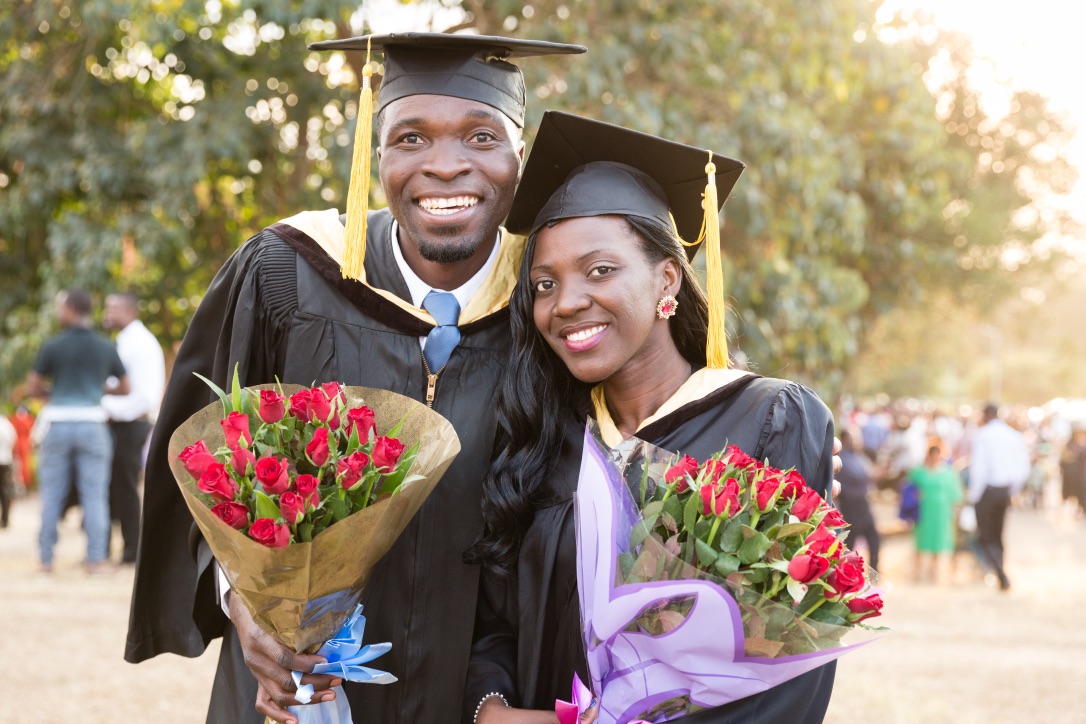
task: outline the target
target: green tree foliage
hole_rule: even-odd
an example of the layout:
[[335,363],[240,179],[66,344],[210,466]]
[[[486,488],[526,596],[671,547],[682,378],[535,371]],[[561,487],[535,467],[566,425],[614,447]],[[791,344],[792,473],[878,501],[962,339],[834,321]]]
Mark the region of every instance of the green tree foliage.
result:
[[[884,43],[869,0],[799,3],[776,0],[463,0],[463,29],[585,43],[590,54],[523,63],[529,88],[528,136],[546,107],[577,112],[736,156],[749,165],[726,208],[723,236],[732,339],[761,372],[805,380],[827,396],[840,390],[868,330],[885,313],[943,298],[989,304],[1019,284],[1004,273],[1008,257],[1020,271],[1046,263],[1036,239],[1057,220],[1028,214],[1030,202],[1048,189],[1066,189],[1072,176],[1060,159],[1065,127],[1035,95],[1019,94],[1007,118],[987,118],[965,76],[969,49],[960,39],[925,43],[900,22],[896,43]],[[0,298],[4,341],[0,354],[0,387],[21,376],[46,327],[48,301],[57,289],[77,285],[101,292],[132,287],[148,300],[149,321],[165,342],[178,340],[212,274],[240,242],[268,223],[307,208],[342,207],[353,135],[358,55],[307,53],[306,42],[361,31],[357,3],[175,0],[132,1],[16,0],[12,11],[0,16]],[[924,82],[934,68],[943,73],[934,93]]]

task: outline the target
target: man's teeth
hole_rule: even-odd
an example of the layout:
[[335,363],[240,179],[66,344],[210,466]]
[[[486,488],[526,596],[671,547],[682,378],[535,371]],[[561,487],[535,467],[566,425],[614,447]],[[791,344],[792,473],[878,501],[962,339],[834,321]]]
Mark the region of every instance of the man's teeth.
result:
[[424,198],[419,201],[420,206],[429,212],[438,215],[448,215],[469,207],[476,205],[479,201],[478,197],[470,196],[460,196],[449,198]]
[[587,340],[604,330],[606,325],[600,325],[572,333],[566,336],[566,339],[573,342],[578,342]]

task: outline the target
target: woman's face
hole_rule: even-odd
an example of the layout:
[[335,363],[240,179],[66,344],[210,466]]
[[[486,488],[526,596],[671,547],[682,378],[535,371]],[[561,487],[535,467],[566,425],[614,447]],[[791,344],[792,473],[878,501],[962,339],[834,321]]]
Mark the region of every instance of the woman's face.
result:
[[541,335],[578,380],[589,383],[601,382],[630,365],[645,364],[665,345],[674,346],[666,322],[657,318],[656,305],[664,294],[678,295],[682,271],[673,259],[652,263],[642,250],[642,242],[623,219],[615,215],[567,219],[539,231],[529,274],[534,294],[534,322]]

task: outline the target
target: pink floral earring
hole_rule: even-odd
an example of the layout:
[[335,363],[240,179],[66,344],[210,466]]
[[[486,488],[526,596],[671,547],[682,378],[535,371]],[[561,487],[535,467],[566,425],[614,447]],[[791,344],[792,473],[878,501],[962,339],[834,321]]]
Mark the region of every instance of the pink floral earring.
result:
[[678,303],[676,298],[672,295],[666,295],[659,300],[656,310],[657,318],[667,320],[676,314]]

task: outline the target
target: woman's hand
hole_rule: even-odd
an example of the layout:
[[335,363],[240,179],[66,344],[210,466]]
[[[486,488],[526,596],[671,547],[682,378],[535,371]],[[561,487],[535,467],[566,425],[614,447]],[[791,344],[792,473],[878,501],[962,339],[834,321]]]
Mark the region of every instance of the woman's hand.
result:
[[[531,710],[519,709],[506,706],[500,697],[495,696],[487,699],[479,710],[476,720],[476,724],[558,724],[557,716],[553,711]],[[595,714],[591,720],[581,720],[595,722]]]

